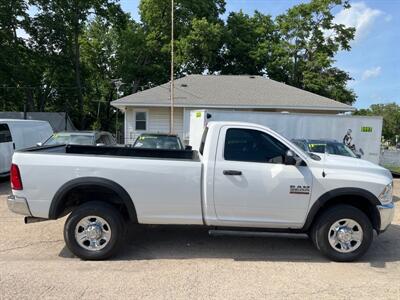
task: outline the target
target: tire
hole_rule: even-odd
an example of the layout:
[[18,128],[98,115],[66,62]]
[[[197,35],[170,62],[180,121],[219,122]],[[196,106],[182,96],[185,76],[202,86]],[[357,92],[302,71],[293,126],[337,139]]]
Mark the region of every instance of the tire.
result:
[[116,254],[120,248],[124,234],[124,223],[122,215],[112,206],[106,203],[93,201],[85,203],[76,208],[69,216],[66,221],[64,227],[64,239],[67,246],[72,253],[83,260],[104,260]]
[[344,262],[348,262],[356,260],[363,256],[369,248],[373,239],[373,228],[371,222],[364,212],[350,205],[338,205],[330,208],[325,211],[317,219],[310,232],[311,237],[314,244],[321,253],[333,261]]

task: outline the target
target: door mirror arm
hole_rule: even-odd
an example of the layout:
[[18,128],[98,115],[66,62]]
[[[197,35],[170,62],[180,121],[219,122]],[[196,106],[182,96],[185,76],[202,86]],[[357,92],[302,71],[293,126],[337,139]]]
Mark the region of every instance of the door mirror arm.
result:
[[287,150],[284,156],[284,164],[287,165],[297,165],[297,160],[295,156],[295,153],[291,150]]

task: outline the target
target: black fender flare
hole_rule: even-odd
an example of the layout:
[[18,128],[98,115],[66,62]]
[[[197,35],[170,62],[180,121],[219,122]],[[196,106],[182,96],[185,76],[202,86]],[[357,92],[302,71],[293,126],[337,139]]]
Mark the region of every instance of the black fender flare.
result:
[[63,202],[65,195],[74,188],[88,186],[100,186],[109,189],[113,191],[119,196],[126,207],[127,207],[129,216],[132,221],[137,222],[137,218],[136,211],[134,204],[130,196],[122,186],[115,182],[108,179],[97,177],[81,177],[69,181],[62,185],[56,193],[53,198],[50,206],[49,213],[49,219],[57,219],[59,213],[58,209]]
[[380,223],[380,218],[378,210],[376,206],[381,204],[379,200],[375,195],[368,191],[360,188],[353,188],[347,187],[349,188],[338,188],[327,192],[320,196],[317,200],[312,206],[308,213],[305,223],[303,227],[303,231],[308,231],[312,223],[317,215],[319,211],[326,203],[332,199],[343,196],[347,196],[349,197],[354,196],[361,197],[367,200],[374,209],[374,214],[378,219],[376,220],[377,224],[376,225],[379,229]]

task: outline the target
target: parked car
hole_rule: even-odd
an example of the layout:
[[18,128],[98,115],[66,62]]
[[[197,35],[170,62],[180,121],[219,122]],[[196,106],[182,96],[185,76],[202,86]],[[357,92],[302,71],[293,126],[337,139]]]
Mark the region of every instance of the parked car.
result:
[[28,120],[8,119],[0,119],[0,177],[8,176],[11,166],[12,156],[15,150],[31,147],[35,146],[37,142],[43,141],[53,134],[52,126],[46,121]]
[[56,145],[67,144],[86,145],[109,146],[114,146],[117,144],[114,138],[111,133],[107,132],[99,131],[73,131],[71,132],[63,132],[55,133],[43,143],[39,143],[38,146],[43,146]]
[[356,158],[360,158],[362,155],[357,155],[347,146],[335,140],[323,139],[293,139],[292,142],[301,148],[304,152],[325,153],[350,157]]
[[83,259],[96,260],[105,259],[115,254],[124,241],[124,227],[128,224],[201,225],[216,231],[220,229],[231,230],[235,228],[259,228],[269,231],[308,233],[316,246],[323,254],[335,261],[350,261],[360,258],[370,247],[375,231],[379,234],[387,229],[394,217],[394,206],[392,196],[392,175],[389,171],[373,163],[348,157],[328,156],[323,160],[316,154],[308,155],[288,140],[266,127],[254,124],[235,122],[210,122],[205,129],[200,144],[199,152],[191,150],[161,151],[157,149],[141,149],[118,147],[87,147],[79,145],[35,148],[14,153],[11,180],[13,194],[8,199],[8,206],[13,212],[25,215],[25,223],[57,219],[69,214],[64,227],[64,236],[67,247],[77,256]]
[[185,149],[178,135],[171,134],[164,134],[158,133],[154,134],[148,133],[144,133],[139,136],[133,144],[133,148],[156,149],[179,150]]

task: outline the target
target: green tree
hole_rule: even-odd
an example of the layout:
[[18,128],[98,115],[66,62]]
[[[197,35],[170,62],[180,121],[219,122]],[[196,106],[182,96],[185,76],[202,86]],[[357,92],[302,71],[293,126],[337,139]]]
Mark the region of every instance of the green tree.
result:
[[[117,0],[20,0],[10,1],[0,0],[0,109],[10,110],[67,111],[81,129],[91,127],[110,129],[113,125],[109,102],[117,97],[113,80],[121,78],[123,83],[120,90],[125,95],[169,81],[171,38],[171,2],[167,0],[141,0],[139,7],[141,22],[135,22],[121,10]],[[193,73],[258,74],[347,103],[353,103],[356,97],[353,91],[346,87],[350,75],[334,66],[334,57],[339,50],[350,50],[350,42],[354,36],[354,30],[334,23],[332,11],[335,7],[349,7],[346,0],[315,0],[295,6],[276,18],[256,12],[251,16],[238,11],[230,13],[225,23],[220,19],[225,10],[225,0],[175,0],[175,24],[176,76]],[[19,38],[17,33],[20,28],[28,33],[28,39]],[[31,6],[35,8],[34,15],[30,16],[27,9]]]
[[[24,104],[29,105],[33,105],[32,100],[32,89],[28,87],[35,81],[36,70],[32,60],[33,54],[27,46],[24,40],[18,36],[18,31],[26,27],[30,21],[29,15],[27,13],[27,2],[20,0],[14,1],[0,1],[0,98],[2,99],[0,109],[5,110],[24,110]],[[26,99],[23,101],[18,101],[18,99]],[[19,86],[24,87],[20,89]]]
[[[200,1],[184,0],[175,0],[174,27],[174,38],[177,42],[177,53],[178,51],[176,72],[179,77],[182,73],[198,71],[200,73],[200,65],[208,65],[213,59],[211,54],[215,49],[214,41],[211,41],[202,36],[203,42],[209,43],[201,45],[200,43],[189,45],[188,42],[193,42],[195,38],[199,37],[199,28],[205,29],[208,23],[211,27],[206,30],[216,36],[219,29],[217,24],[223,25],[220,15],[225,12],[225,0],[204,0]],[[159,77],[151,83],[157,84],[166,82],[169,78],[171,39],[171,1],[167,0],[142,0],[139,5],[139,9],[144,32],[146,36],[146,45],[150,55],[157,56],[157,65],[162,71]],[[146,62],[150,59],[144,59]]]
[[237,13],[232,12],[228,17],[225,30],[224,45],[221,54],[221,60],[222,64],[220,67],[222,74],[241,74],[262,75],[267,73],[275,50],[275,46],[279,41],[274,22],[270,16],[266,16],[257,11],[254,14],[254,16],[249,16],[241,11]]
[[56,82],[56,87],[58,95],[62,95],[61,100],[69,99],[72,92],[77,99],[76,104],[71,104],[69,110],[73,110],[74,119],[79,121],[80,129],[85,127],[84,99],[85,83],[82,77],[81,46],[81,38],[89,18],[95,15],[102,18],[107,21],[113,23],[123,21],[125,18],[119,5],[113,0],[31,0],[31,4],[38,8],[38,13],[33,19],[33,25],[30,31],[33,40],[37,46],[37,50],[51,58],[52,64],[50,68],[52,83]]
[[334,56],[340,50],[350,50],[350,42],[354,37],[355,28],[347,28],[343,25],[334,23],[332,9],[337,6],[349,7],[348,1],[338,0],[313,0],[309,3],[297,5],[290,9],[284,14],[277,17],[276,20],[279,30],[281,38],[280,46],[285,54],[282,72],[278,77],[280,79],[284,78],[285,83],[325,96],[332,98],[338,101],[350,104],[354,103],[356,97],[353,91],[347,88],[346,83],[352,78],[345,72],[332,66],[334,62]]
[[154,84],[164,83],[168,77],[168,59],[161,53],[158,42],[154,40],[152,35],[146,33],[142,25],[130,19],[125,29],[120,32],[117,38],[117,50],[116,54],[117,66],[117,71],[122,80],[125,84],[123,90],[128,94],[135,93],[137,90],[150,87]]
[[118,78],[116,54],[118,45],[117,40],[119,30],[101,18],[97,17],[88,24],[82,34],[81,43],[81,59],[83,67],[83,76],[85,79],[85,96],[88,100],[85,104],[84,110],[90,123],[96,122],[92,127],[93,128],[109,130],[114,122],[110,122],[110,112],[111,108],[110,103],[114,98],[115,87],[111,83]]
[[206,71],[210,73],[218,69],[217,63],[220,49],[223,45],[223,26],[219,23],[211,23],[205,18],[193,20],[191,26],[189,33],[176,42],[176,62],[179,66],[182,73],[189,73],[200,74]]

